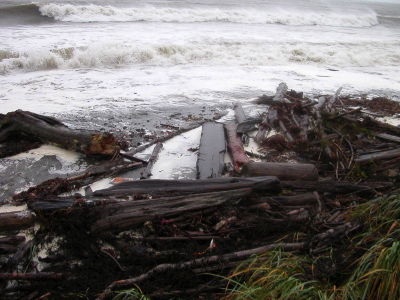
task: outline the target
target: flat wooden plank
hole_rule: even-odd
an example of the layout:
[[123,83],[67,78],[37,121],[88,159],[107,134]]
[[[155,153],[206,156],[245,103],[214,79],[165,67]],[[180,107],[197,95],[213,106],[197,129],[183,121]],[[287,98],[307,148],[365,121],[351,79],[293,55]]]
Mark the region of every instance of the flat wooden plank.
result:
[[223,124],[214,122],[206,122],[202,127],[202,132],[197,163],[197,179],[215,178],[220,177],[222,173],[224,165],[224,157],[226,150],[226,145],[225,134]]

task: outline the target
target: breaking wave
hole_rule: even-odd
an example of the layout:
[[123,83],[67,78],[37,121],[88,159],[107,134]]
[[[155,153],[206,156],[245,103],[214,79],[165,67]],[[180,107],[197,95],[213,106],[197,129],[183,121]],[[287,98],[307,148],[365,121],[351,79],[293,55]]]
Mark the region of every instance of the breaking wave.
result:
[[0,73],[4,74],[14,71],[31,71],[55,69],[96,68],[112,68],[133,65],[151,65],[164,66],[182,64],[209,65],[231,65],[252,66],[275,65],[285,65],[289,63],[319,65],[346,66],[387,66],[400,64],[400,54],[397,50],[400,46],[400,42],[366,42],[354,44],[348,43],[337,44],[307,43],[282,43],[260,44],[254,43],[221,41],[215,42],[210,41],[206,43],[192,43],[185,45],[143,45],[139,46],[133,45],[111,44],[93,45],[86,47],[55,49],[44,51],[17,52],[0,50]]
[[0,8],[0,17],[5,18],[11,14],[14,18],[8,18],[11,23],[17,15],[19,21],[27,23],[28,19],[33,23],[53,20],[65,22],[133,22],[137,21],[160,22],[183,22],[187,23],[198,22],[225,22],[255,24],[311,25],[339,26],[348,27],[368,27],[376,25],[379,23],[376,13],[372,11],[359,11],[354,13],[334,11],[290,10],[277,7],[268,9],[224,8],[201,7],[193,8],[153,7],[152,6],[119,8],[111,6],[87,5],[78,5],[52,3],[48,4],[34,4]]

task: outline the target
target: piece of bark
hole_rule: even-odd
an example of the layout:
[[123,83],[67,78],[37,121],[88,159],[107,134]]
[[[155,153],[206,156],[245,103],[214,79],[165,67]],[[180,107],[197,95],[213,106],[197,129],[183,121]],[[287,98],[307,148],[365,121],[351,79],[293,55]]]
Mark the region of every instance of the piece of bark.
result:
[[146,200],[130,201],[115,203],[94,210],[94,213],[101,218],[91,226],[91,231],[95,233],[110,231],[120,231],[131,228],[150,220],[162,218],[166,218],[184,214],[189,212],[201,210],[228,204],[233,204],[239,200],[246,197],[251,194],[252,190],[248,188],[236,190],[219,192],[196,194],[191,194],[186,196],[166,197]]
[[206,122],[202,127],[202,132],[197,162],[196,166],[197,170],[197,178],[199,179],[214,178],[221,177],[224,166],[224,156],[226,151],[226,147],[225,134],[223,124],[214,122]]
[[141,174],[141,179],[145,179],[149,178],[152,174],[151,173],[153,166],[157,159],[159,154],[161,151],[163,147],[163,144],[161,143],[157,143],[153,150],[151,155],[147,163],[147,165],[145,169]]
[[255,162],[251,161],[242,166],[242,174],[246,176],[275,176],[282,180],[318,180],[318,171],[316,167],[312,164],[294,163],[281,163],[259,162]]
[[231,122],[224,125],[227,134],[228,148],[229,152],[230,152],[234,168],[236,172],[240,172],[242,165],[250,161],[250,160],[245,153],[245,151],[241,140],[237,133],[237,124]]
[[43,143],[53,144],[66,149],[80,152],[89,155],[99,155],[112,156],[119,152],[121,148],[121,143],[117,141],[115,137],[108,133],[95,133],[84,131],[73,130],[57,120],[53,118],[26,111],[18,110],[17,111],[8,113],[1,118],[0,123],[0,143],[16,136],[22,139],[26,135],[30,140],[35,139]]
[[390,150],[387,151],[377,152],[370,154],[363,155],[355,159],[355,162],[360,164],[362,163],[366,163],[381,160],[386,159],[390,159],[395,158],[400,156],[400,148],[396,149]]
[[22,229],[27,228],[33,225],[35,220],[34,216],[31,212],[27,211],[20,211],[18,212],[17,212],[0,213],[0,231],[18,230]]
[[115,196],[139,194],[162,195],[175,194],[173,195],[185,194],[204,193],[209,192],[229,190],[245,188],[251,188],[255,190],[276,191],[280,189],[279,180],[273,176],[261,176],[263,177],[239,178],[234,178],[226,177],[205,179],[193,180],[170,180],[152,179],[120,183],[106,189],[95,191],[93,195],[96,196]]

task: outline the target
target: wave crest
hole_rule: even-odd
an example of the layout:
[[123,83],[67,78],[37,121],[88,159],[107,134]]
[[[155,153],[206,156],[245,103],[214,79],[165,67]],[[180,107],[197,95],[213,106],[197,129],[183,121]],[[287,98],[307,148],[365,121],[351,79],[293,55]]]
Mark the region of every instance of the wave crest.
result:
[[377,16],[373,11],[360,12],[353,14],[349,13],[322,11],[291,11],[278,8],[269,10],[238,8],[227,9],[211,8],[184,8],[154,7],[118,8],[110,6],[58,4],[52,3],[50,4],[41,5],[39,9],[42,15],[53,18],[58,21],[71,22],[116,22],[139,21],[162,22],[183,22],[187,23],[196,22],[222,22],[243,23],[266,24],[303,25],[319,25],[334,26],[357,27],[369,27],[379,24]]
[[400,46],[400,42],[365,42],[357,44],[345,44],[276,43],[264,44],[221,41],[215,42],[210,41],[202,43],[192,43],[185,45],[143,45],[139,46],[133,45],[111,44],[92,45],[88,47],[54,49],[47,51],[33,51],[20,53],[0,50],[0,73],[6,73],[19,70],[30,71],[54,69],[83,68],[105,68],[121,67],[131,65],[157,65],[164,66],[182,64],[262,66],[267,65],[285,65],[289,63],[342,66],[387,66],[400,64],[400,55],[396,51]]

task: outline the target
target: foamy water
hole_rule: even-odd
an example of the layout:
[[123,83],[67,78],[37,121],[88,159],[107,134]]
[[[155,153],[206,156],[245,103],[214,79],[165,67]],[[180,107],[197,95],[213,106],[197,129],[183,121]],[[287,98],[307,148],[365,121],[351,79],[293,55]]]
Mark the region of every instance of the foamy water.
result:
[[214,105],[240,100],[250,100],[261,93],[273,92],[280,81],[287,81],[291,87],[310,93],[332,92],[342,85],[346,94],[358,92],[398,96],[400,89],[400,79],[397,75],[400,67],[400,6],[393,1],[289,1],[251,1],[245,3],[233,0],[167,1],[65,1],[59,0],[33,3],[0,0],[0,113],[22,108],[44,113],[74,112],[82,114],[104,109],[129,110],[138,106],[150,109],[162,105],[176,106],[189,105],[193,102]]

